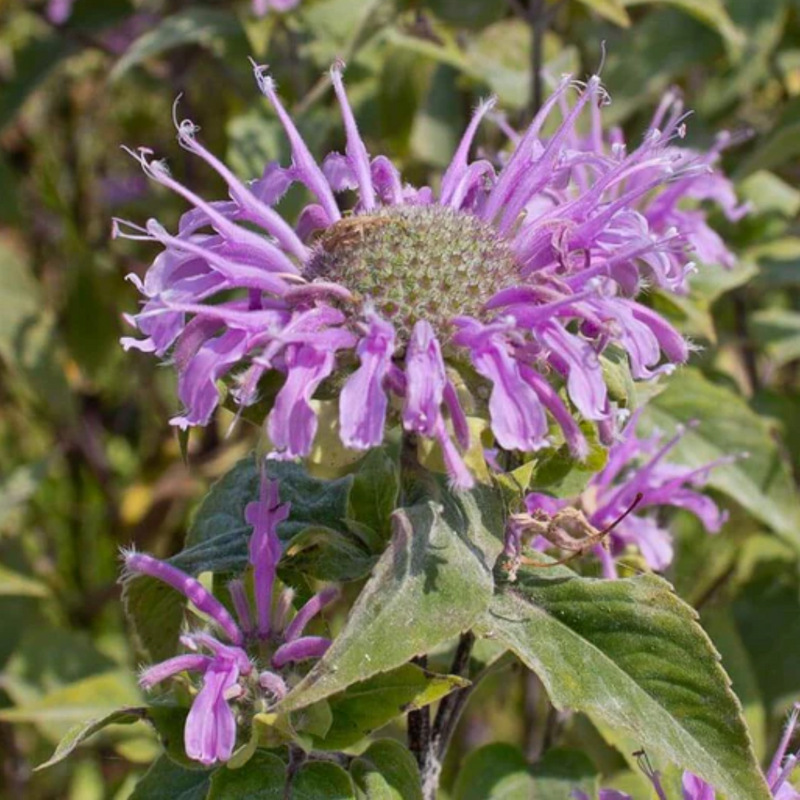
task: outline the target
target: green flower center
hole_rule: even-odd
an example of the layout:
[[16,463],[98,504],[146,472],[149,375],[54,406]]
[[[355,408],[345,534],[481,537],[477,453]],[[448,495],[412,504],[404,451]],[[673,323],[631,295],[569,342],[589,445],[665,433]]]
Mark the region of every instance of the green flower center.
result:
[[416,321],[424,319],[431,323],[441,340],[446,342],[452,318],[461,314],[482,318],[485,304],[496,292],[517,282],[520,276],[508,244],[494,228],[472,215],[436,205],[426,206],[397,206],[346,218],[327,229],[319,238],[305,277],[336,282],[344,286],[361,300],[371,299],[379,313],[394,325],[401,342],[406,342]]

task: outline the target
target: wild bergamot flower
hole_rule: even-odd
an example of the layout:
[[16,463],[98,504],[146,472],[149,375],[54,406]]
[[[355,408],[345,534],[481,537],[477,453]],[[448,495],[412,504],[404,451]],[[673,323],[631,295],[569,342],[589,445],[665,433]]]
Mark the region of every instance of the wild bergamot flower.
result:
[[187,652],[145,668],[140,675],[140,685],[147,690],[184,673],[199,677],[184,728],[185,749],[188,757],[206,765],[229,760],[235,747],[239,724],[282,699],[298,676],[297,663],[320,658],[332,643],[329,638],[303,634],[308,623],[339,596],[335,587],[327,587],[316,593],[290,617],[294,590],[278,587],[277,570],[282,550],[276,527],[289,516],[290,504],[280,503],[278,482],[262,479],[259,499],[247,505],[245,517],[252,529],[249,545],[249,560],[252,570],[254,615],[244,580],[236,578],[228,587],[235,615],[196,579],[168,563],[135,551],[124,551],[124,582],[144,575],[162,582],[184,595],[213,627],[189,630],[179,638]]
[[[507,450],[532,451],[549,444],[548,414],[556,421],[575,456],[584,457],[588,447],[576,419],[593,420],[607,444],[613,437],[615,410],[606,390],[600,356],[611,344],[627,352],[633,377],[644,380],[686,361],[690,347],[663,317],[634,299],[649,284],[680,292],[692,267],[686,251],[709,235],[703,210],[682,211],[677,202],[685,196],[727,200],[725,179],[710,175],[710,155],[698,156],[674,144],[683,133],[682,115],[673,101],[663,106],[640,145],[629,153],[618,136],[610,145],[603,137],[599,112],[607,97],[597,75],[582,85],[565,76],[501,165],[469,157],[478,126],[494,102],[479,105],[437,190],[408,186],[388,157],[368,155],[346,95],[339,63],[330,72],[346,131],[345,154],[330,153],[320,167],[301,137],[264,67],[254,67],[259,86],[279,118],[291,146],[291,166],[268,165],[262,177],[246,185],[200,143],[196,126],[188,120],[177,123],[179,143],[214,169],[229,185],[230,199],[208,203],[172,177],[165,165],[144,148],[134,154],[150,177],[184,197],[193,206],[172,234],[153,219],[144,228],[117,221],[117,234],[156,241],[164,247],[142,281],[131,276],[146,299],[142,312],[127,319],[145,338],[123,340],[124,346],[173,357],[184,411],[171,422],[182,427],[207,424],[219,402],[218,380],[229,379],[236,404],[244,408],[257,401],[262,376],[277,371],[284,378],[266,423],[275,458],[307,456],[318,428],[311,400],[325,380],[338,388],[340,437],[346,447],[361,451],[381,443],[388,415],[397,413],[406,431],[438,441],[454,486],[469,487],[473,479],[461,455],[469,445],[470,430],[464,404],[485,392],[487,418],[497,445]],[[292,225],[273,208],[292,183],[303,184],[315,198]],[[343,214],[336,197],[349,189],[357,194],[352,212]],[[542,129],[560,107],[562,120],[554,133],[544,138]],[[484,384],[471,398],[458,389],[465,375],[467,385]],[[578,134],[579,118],[590,115],[589,137]]]

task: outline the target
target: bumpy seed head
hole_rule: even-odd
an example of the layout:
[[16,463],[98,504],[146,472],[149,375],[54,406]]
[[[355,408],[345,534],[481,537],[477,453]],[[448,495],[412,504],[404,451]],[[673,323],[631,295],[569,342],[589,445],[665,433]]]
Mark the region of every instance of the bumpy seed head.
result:
[[442,342],[447,339],[450,320],[459,314],[483,318],[483,305],[498,291],[519,281],[518,270],[508,245],[495,229],[473,215],[436,205],[426,206],[398,206],[349,217],[333,225],[319,239],[305,277],[338,282],[357,295],[371,299],[379,313],[394,325],[401,343],[407,341],[414,323],[422,318],[430,322]]

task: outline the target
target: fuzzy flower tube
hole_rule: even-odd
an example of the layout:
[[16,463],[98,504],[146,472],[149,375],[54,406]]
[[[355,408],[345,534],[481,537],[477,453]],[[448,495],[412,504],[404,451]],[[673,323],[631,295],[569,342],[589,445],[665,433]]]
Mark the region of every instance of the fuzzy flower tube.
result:
[[684,509],[694,514],[709,533],[718,533],[728,516],[711,498],[697,491],[706,481],[710,472],[717,466],[734,461],[738,456],[726,456],[697,468],[678,465],[665,460],[687,430],[681,426],[667,441],[658,433],[646,438],[637,437],[636,430],[640,415],[637,411],[630,419],[619,440],[609,449],[607,465],[591,479],[585,491],[578,498],[560,499],[541,493],[529,493],[525,499],[526,513],[511,516],[507,531],[506,554],[513,559],[521,556],[523,539],[532,537],[532,546],[539,550],[551,547],[553,542],[538,534],[542,521],[554,521],[565,508],[578,511],[588,533],[611,528],[609,549],[599,545],[592,548],[600,559],[605,578],[617,578],[615,556],[630,546],[637,548],[651,568],[660,571],[669,566],[674,556],[671,533],[651,511],[670,507]]
[[[341,64],[335,64],[330,75],[344,123],[347,147],[318,163],[305,144],[265,68],[255,66],[255,78],[282,125],[293,155],[290,166],[267,165],[262,177],[246,184],[203,145],[193,122],[176,120],[179,143],[213,169],[229,186],[229,199],[209,202],[171,176],[166,165],[145,148],[131,153],[152,179],[182,196],[192,206],[173,233],[152,218],[144,227],[116,220],[115,235],[158,243],[163,249],[143,279],[130,275],[145,300],[140,312],[127,318],[142,338],[125,338],[122,344],[174,362],[182,411],[171,422],[183,428],[208,424],[220,399],[218,382],[226,380],[234,403],[242,409],[257,402],[262,377],[277,372],[283,381],[265,423],[274,458],[294,459],[310,453],[318,425],[312,399],[321,387],[339,397],[339,435],[345,447],[358,451],[379,445],[389,422],[438,443],[454,487],[469,488],[474,482],[463,456],[470,443],[469,414],[485,418],[497,446],[507,451],[531,452],[551,444],[550,423],[555,421],[576,458],[589,451],[577,421],[593,421],[606,445],[613,442],[616,416],[603,376],[601,356],[612,345],[626,353],[634,379],[649,379],[687,361],[690,346],[663,317],[636,299],[647,286],[684,292],[693,249],[720,262],[729,261],[700,208],[684,211],[684,200],[711,199],[735,215],[731,185],[711,168],[717,152],[699,155],[678,145],[684,133],[682,108],[675,98],[666,99],[639,145],[630,149],[603,136],[600,110],[608,99],[597,75],[584,84],[565,76],[501,165],[470,155],[478,127],[494,101],[479,105],[437,189],[409,186],[386,156],[370,156],[345,92]],[[294,182],[303,185],[314,198],[292,224],[274,206]],[[338,200],[344,194],[353,210],[343,213]],[[555,131],[546,137],[542,130],[557,120]],[[588,117],[589,137],[578,134]]]
[[325,637],[303,635],[307,624],[338,596],[336,588],[327,588],[314,595],[289,619],[292,603],[292,591],[284,588],[274,599],[277,568],[281,552],[276,526],[288,517],[289,504],[280,504],[277,482],[262,480],[260,500],[247,505],[246,520],[252,527],[249,554],[253,577],[254,610],[243,580],[232,580],[229,590],[236,617],[232,615],[222,603],[197,580],[165,562],[131,550],[124,553],[125,581],[146,575],[168,585],[185,596],[207,621],[210,627],[185,633],[180,640],[187,652],[144,669],[140,676],[140,685],[148,690],[169,679],[185,673],[198,676],[200,683],[185,723],[184,738],[187,757],[206,765],[229,760],[235,748],[237,735],[237,712],[273,704],[285,696],[292,670],[297,663],[322,657],[331,642]]

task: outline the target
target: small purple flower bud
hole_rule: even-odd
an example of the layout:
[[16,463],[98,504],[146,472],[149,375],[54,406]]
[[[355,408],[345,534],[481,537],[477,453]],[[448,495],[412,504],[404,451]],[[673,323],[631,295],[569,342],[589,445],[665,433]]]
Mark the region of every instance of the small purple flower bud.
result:
[[282,677],[276,673],[271,671],[262,671],[259,676],[259,685],[277,701],[283,699],[288,691],[286,684]]

